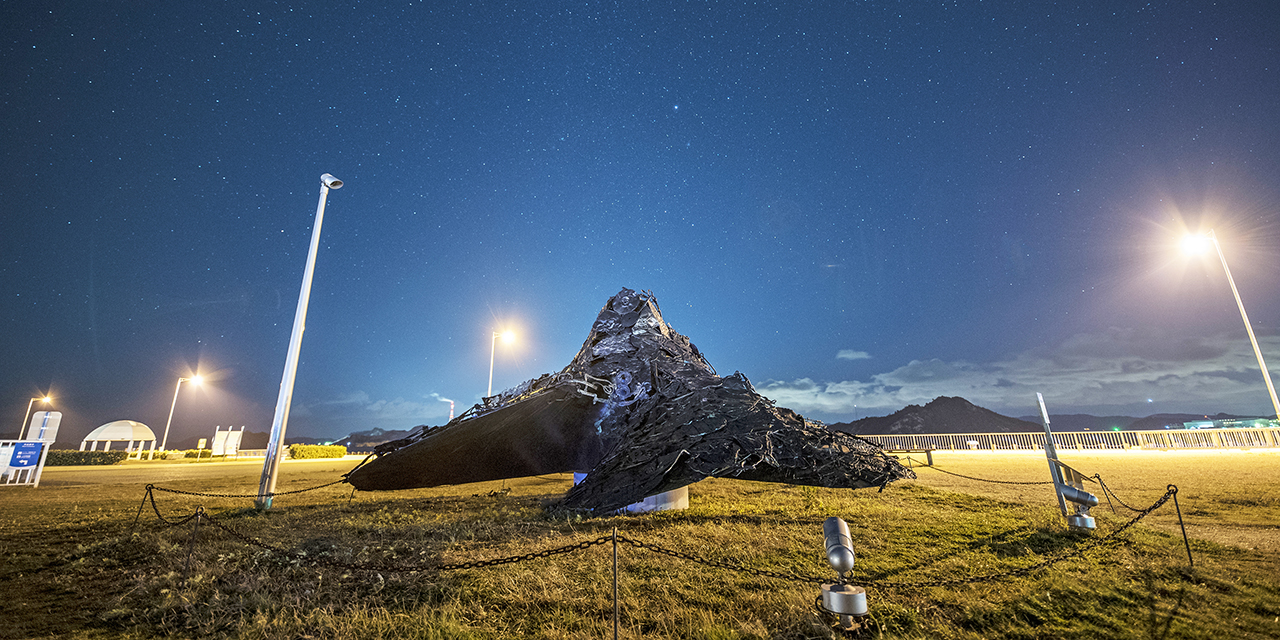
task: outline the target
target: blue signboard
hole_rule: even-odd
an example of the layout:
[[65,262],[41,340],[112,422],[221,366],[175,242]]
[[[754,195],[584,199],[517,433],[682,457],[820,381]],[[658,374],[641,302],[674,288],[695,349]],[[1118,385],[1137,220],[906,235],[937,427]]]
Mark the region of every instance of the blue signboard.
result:
[[39,463],[41,453],[44,443],[40,442],[19,442],[14,445],[13,453],[9,465],[12,468],[27,468],[36,467]]

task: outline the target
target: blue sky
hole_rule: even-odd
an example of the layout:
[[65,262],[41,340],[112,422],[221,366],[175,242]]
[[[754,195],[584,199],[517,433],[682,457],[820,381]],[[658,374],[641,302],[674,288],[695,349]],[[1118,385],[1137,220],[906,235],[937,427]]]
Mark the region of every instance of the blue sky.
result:
[[180,392],[174,436],[196,435],[229,424],[267,431],[278,391],[322,172],[346,181],[329,199],[289,427],[290,434],[333,438],[357,430],[443,423],[452,398],[459,413],[485,393],[492,331],[511,327],[520,338],[495,352],[494,388],[504,388],[568,364],[604,301],[623,287],[652,290],[670,324],[691,338],[721,373],[743,372],[767,395],[809,417],[840,422],[951,394],[1010,415],[1031,415],[1038,390],[1055,412],[1144,415],[1159,412],[1270,414],[1270,402],[1219,263],[1179,255],[1177,241],[1186,231],[1216,229],[1265,354],[1280,360],[1277,247],[1280,180],[1278,9],[1271,3],[1140,5],[988,2],[646,3],[217,3],[172,9],[155,3],[83,3],[66,7],[19,1],[3,5],[0,164],[0,404],[14,431],[29,398],[52,391],[69,438],[115,418],[163,427],[177,378],[203,372],[210,384]]

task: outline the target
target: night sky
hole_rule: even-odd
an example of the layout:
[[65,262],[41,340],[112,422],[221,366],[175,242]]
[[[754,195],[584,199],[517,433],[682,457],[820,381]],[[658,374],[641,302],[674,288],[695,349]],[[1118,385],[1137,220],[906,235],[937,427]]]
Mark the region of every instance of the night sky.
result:
[[947,394],[1013,416],[1033,414],[1038,390],[1053,412],[1143,416],[1160,412],[1270,414],[1272,406],[1217,255],[1189,259],[1177,250],[1184,232],[1215,228],[1270,367],[1280,372],[1280,10],[1276,2],[1113,2],[516,3],[8,2],[0,4],[0,434],[13,438],[29,399],[51,391],[69,444],[111,419],[134,419],[162,431],[178,378],[203,373],[208,384],[181,387],[170,439],[211,436],[215,425],[270,429],[323,172],[346,182],[329,195],[288,435],[334,438],[359,430],[444,423],[453,398],[460,413],[486,393],[492,331],[511,328],[519,338],[495,352],[494,390],[564,367],[576,353],[602,304],[622,287],[652,290],[672,328],[690,337],[723,376],[738,370],[777,403],[828,423],[885,414]]

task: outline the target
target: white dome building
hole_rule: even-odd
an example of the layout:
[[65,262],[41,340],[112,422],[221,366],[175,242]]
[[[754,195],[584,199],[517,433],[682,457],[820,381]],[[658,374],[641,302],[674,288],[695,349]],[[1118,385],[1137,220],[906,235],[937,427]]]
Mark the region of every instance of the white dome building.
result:
[[85,437],[81,444],[80,451],[85,450],[86,446],[92,443],[91,451],[96,451],[99,443],[103,443],[103,451],[110,450],[111,442],[127,442],[127,451],[142,451],[146,446],[146,442],[150,442],[150,448],[154,450],[156,437],[153,431],[147,426],[139,422],[128,420],[118,420],[103,425],[95,429]]

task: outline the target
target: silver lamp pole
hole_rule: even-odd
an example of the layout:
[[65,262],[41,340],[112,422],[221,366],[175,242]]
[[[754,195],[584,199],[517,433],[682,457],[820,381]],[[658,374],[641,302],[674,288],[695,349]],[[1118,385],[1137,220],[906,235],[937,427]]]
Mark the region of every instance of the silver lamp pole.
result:
[[492,396],[492,381],[494,366],[494,358],[496,351],[496,339],[501,335],[497,332],[493,332],[491,340],[491,357],[489,373],[489,378],[486,397]]
[[[183,382],[190,381],[197,385],[201,383],[202,377],[198,375],[191,378],[179,377],[175,389],[170,412],[168,416],[160,449],[162,453],[167,451],[167,437],[169,433],[173,415],[176,407],[176,403],[181,386]],[[153,445],[149,458],[153,460],[155,451]]]
[[492,397],[492,382],[494,367],[494,358],[496,351],[496,341],[499,337],[503,338],[504,342],[508,343],[514,340],[514,333],[511,331],[505,331],[503,332],[493,332],[491,340],[491,356],[488,387],[486,397]]
[[1268,369],[1266,365],[1239,294],[1219,243],[1213,230],[1209,231],[1208,237],[1212,242],[1218,254],[1244,323],[1253,349],[1264,378],[1277,419],[1280,419],[1280,403],[1277,399],[1277,395]]
[[27,421],[30,415],[32,405],[36,400],[40,400],[47,405],[53,399],[49,396],[43,396],[45,397],[31,398],[28,405],[27,410],[20,428],[18,439],[22,440],[24,431],[27,427]]
[[258,494],[255,504],[258,509],[267,509],[271,507],[283,445],[284,435],[290,408],[306,314],[326,202],[329,190],[341,188],[343,182],[326,173],[321,176],[321,187],[315,221],[306,265],[277,403]]

